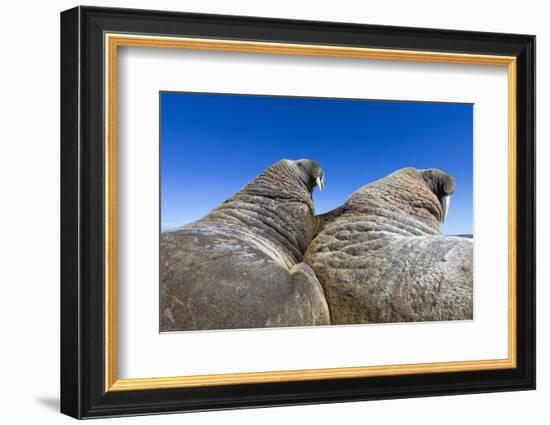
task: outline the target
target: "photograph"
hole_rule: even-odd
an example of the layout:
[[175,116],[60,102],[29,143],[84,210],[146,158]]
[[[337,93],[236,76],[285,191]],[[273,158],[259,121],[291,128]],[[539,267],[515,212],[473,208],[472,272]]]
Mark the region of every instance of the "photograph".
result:
[[160,144],[159,303],[160,332],[316,326],[353,325],[474,320],[473,145],[474,104],[399,100],[257,95],[250,94],[161,91],[159,95]]

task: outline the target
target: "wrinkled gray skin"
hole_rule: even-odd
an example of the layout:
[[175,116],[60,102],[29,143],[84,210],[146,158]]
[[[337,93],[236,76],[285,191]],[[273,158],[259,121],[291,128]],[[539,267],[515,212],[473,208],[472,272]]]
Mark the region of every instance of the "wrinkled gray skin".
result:
[[330,312],[332,324],[376,323],[393,322],[454,320],[473,319],[473,244],[471,239],[441,235],[439,230],[443,215],[442,197],[453,194],[455,186],[453,178],[439,170],[419,170],[407,168],[398,171],[355,192],[342,207],[319,217],[322,229],[309,246],[304,261],[311,266],[324,289]]
[[311,194],[318,177],[322,183],[323,173],[317,162],[309,160],[282,160],[267,169],[243,189],[204,217],[175,231],[162,233],[160,238],[161,268],[161,331],[319,325],[330,324],[328,309],[322,288],[309,266],[302,262],[303,256],[317,229]]

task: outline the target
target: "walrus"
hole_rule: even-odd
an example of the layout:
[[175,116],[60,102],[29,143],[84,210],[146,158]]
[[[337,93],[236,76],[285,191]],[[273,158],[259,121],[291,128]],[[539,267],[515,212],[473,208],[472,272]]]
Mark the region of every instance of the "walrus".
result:
[[281,160],[265,170],[241,190],[202,218],[179,229],[162,233],[160,237],[160,331],[169,331],[300,326],[331,324],[323,289],[309,266],[302,262],[303,256],[317,229],[311,192],[317,185],[322,191],[325,175],[319,164],[311,159],[296,160]]
[[359,189],[340,207],[319,217],[320,231],[310,245],[303,260],[310,265],[323,287],[329,307],[332,324],[347,324],[455,320],[473,319],[473,243],[471,239],[441,235],[439,226],[445,219],[456,184],[453,177],[438,169],[419,170],[412,168],[405,168]]

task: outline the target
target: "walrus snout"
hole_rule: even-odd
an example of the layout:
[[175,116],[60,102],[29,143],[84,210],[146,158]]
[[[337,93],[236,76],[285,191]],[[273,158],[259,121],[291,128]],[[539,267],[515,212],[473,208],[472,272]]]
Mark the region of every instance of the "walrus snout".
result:
[[453,176],[450,175],[439,169],[427,169],[420,171],[425,183],[438,199],[441,207],[441,223],[444,223],[447,217],[452,196],[456,188],[456,182]]
[[311,192],[316,185],[321,192],[324,188],[324,172],[319,163],[313,160],[307,159],[300,159],[295,161],[295,163],[300,169],[304,175],[304,182]]

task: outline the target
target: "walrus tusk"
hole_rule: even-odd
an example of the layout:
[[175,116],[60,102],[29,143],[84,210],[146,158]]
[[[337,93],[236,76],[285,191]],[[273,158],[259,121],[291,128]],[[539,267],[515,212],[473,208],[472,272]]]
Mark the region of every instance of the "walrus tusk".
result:
[[323,182],[324,179],[319,178],[321,177],[317,177],[316,180],[317,186],[318,186],[320,191],[322,191],[324,187],[324,180]]
[[450,206],[451,196],[449,195],[445,195],[447,196],[443,196],[441,201],[442,207],[442,221],[440,222],[444,223],[448,214],[448,211]]

